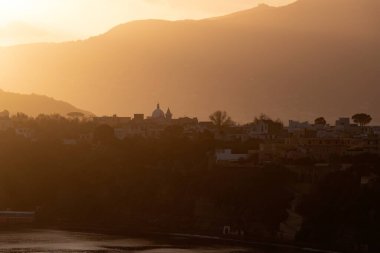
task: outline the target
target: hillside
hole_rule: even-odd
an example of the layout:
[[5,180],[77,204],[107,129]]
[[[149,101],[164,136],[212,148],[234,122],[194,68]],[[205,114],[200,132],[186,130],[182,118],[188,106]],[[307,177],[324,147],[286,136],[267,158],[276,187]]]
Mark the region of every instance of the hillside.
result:
[[318,116],[324,116],[331,121],[339,116],[348,116],[363,111],[371,114],[376,122],[380,124],[380,101],[377,97],[380,92],[380,28],[380,2],[376,0],[301,0],[293,4],[276,8],[263,5],[256,8],[222,17],[196,21],[178,21],[174,22],[154,20],[137,21],[117,26],[105,34],[82,41],[53,44],[34,44],[0,49],[0,83],[10,84],[12,89],[50,95],[88,109],[98,114],[109,114],[130,115],[136,112],[151,113],[155,104],[159,100],[165,107],[170,106],[175,116],[196,115],[205,120],[214,109],[226,109],[237,121],[249,121],[262,111],[274,117],[311,120]]
[[21,112],[26,114],[30,116],[36,116],[42,113],[45,114],[53,114],[57,113],[66,116],[67,113],[72,112],[81,112],[89,116],[91,113],[81,110],[65,102],[60,101],[44,96],[32,94],[33,95],[26,95],[14,93],[7,92],[0,90],[0,110],[8,110],[12,114],[16,114],[17,112]]

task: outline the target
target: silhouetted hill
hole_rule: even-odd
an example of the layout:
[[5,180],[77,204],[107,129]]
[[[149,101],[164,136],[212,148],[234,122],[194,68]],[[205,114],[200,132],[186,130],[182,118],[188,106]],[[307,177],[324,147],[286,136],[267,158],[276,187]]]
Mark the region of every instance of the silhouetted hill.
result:
[[30,116],[36,116],[42,113],[47,114],[53,114],[57,113],[66,116],[70,112],[81,112],[87,115],[91,115],[91,113],[81,110],[65,102],[56,100],[55,99],[44,96],[32,94],[33,95],[26,95],[14,93],[7,92],[0,90],[0,110],[8,110],[12,114],[16,114],[17,112],[21,112],[25,113]]
[[264,112],[274,117],[304,119],[312,119],[318,116],[325,116],[329,121],[339,116],[347,116],[363,111],[370,113],[379,123],[380,65],[380,0],[301,0],[293,4],[279,8],[263,6],[230,15],[197,21],[178,21],[174,22],[154,20],[137,21],[118,26],[103,35],[83,41],[55,44],[36,44],[0,49],[0,83],[12,84],[17,90],[26,90],[50,95],[76,104],[97,113],[115,113],[126,115],[136,112],[151,112],[158,100],[165,106],[169,105],[176,116],[197,115],[204,119],[215,109],[225,109],[237,120],[252,120],[255,115]]

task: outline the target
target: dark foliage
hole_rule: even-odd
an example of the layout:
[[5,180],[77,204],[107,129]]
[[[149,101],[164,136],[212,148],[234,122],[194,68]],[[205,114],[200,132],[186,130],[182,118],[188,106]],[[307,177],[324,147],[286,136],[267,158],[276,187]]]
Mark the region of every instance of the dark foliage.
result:
[[[351,170],[336,172],[329,175],[322,180],[312,193],[307,196],[300,205],[300,211],[305,216],[306,220],[302,229],[298,236],[299,240],[317,244],[319,245],[323,244],[330,247],[337,247],[341,249],[349,250],[358,249],[369,246],[370,252],[379,252],[380,248],[379,240],[380,234],[378,229],[380,225],[380,182],[377,177],[380,175],[380,167],[376,163],[368,164],[358,163]],[[361,185],[361,178],[366,177],[371,180]]]
[[[211,156],[216,144],[210,136],[203,134],[194,139],[189,139],[184,136],[181,128],[175,127],[166,129],[161,138],[130,138],[123,141],[116,140],[112,134],[112,128],[103,125],[99,126],[58,117],[54,118],[42,116],[34,120],[20,117],[20,124],[30,126],[38,132],[38,141],[29,141],[10,132],[0,133],[0,209],[25,210],[38,210],[38,222],[46,224],[72,224],[136,227],[170,231],[191,230],[198,230],[220,233],[222,225],[232,225],[241,228],[254,235],[259,227],[263,233],[274,235],[280,222],[286,218],[286,209],[292,197],[289,187],[292,176],[285,168],[279,167],[239,170],[214,168],[209,166]],[[94,129],[95,142],[69,146],[61,145],[60,138],[69,135],[77,136],[79,132]]]

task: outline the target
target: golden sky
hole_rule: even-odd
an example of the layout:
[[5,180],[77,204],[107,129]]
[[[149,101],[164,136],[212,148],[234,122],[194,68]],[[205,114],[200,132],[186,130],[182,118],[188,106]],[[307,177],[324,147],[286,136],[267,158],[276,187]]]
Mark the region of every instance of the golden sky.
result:
[[260,3],[264,3],[275,6],[288,4],[296,0],[0,0],[0,46],[34,42],[45,42],[82,39],[105,32],[114,26],[123,23],[133,20],[142,19],[166,19],[170,20],[185,19],[197,19],[226,14],[255,6]]

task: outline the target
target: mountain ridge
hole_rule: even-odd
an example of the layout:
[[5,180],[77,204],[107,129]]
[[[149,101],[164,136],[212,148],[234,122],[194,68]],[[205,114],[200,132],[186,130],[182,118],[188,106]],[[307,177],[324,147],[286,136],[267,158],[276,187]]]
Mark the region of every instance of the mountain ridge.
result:
[[[108,114],[131,115],[136,112],[150,113],[158,100],[173,108],[175,116],[197,116],[205,120],[211,112],[218,109],[226,109],[238,122],[249,121],[262,112],[276,118],[308,120],[324,115],[330,122],[340,116],[348,116],[361,111],[369,112],[380,123],[379,102],[374,94],[380,94],[378,69],[380,69],[380,33],[377,28],[379,17],[375,14],[380,8],[380,4],[370,0],[363,0],[359,5],[353,1],[332,0],[326,1],[302,0],[286,6],[253,9],[211,19],[176,21],[163,21],[149,20],[132,22],[115,27],[106,33],[87,40],[57,44],[28,45],[0,50],[0,82],[14,84],[20,90],[31,90],[56,97],[90,109],[98,114]],[[22,77],[15,74],[22,70]],[[316,13],[309,13],[314,8]]]
[[53,98],[44,95],[30,94],[23,94],[5,91],[0,88],[0,110],[6,110],[13,114],[20,113],[24,113],[30,116],[36,117],[40,114],[60,114],[65,117],[69,112],[81,112],[88,116],[93,114],[87,111],[82,110],[77,108],[66,102],[57,100]]

